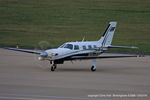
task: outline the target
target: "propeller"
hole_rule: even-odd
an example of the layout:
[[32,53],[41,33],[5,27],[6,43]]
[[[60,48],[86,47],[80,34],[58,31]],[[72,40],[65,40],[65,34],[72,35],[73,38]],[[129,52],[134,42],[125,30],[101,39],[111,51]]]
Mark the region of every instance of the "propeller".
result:
[[50,45],[48,41],[41,41],[36,45],[34,50],[36,51],[40,51],[41,52],[40,55],[35,54],[34,56],[34,60],[36,63],[38,67],[42,68],[46,69],[44,68],[49,68],[49,61],[45,60],[42,60],[48,56],[48,53],[44,51],[48,49],[49,46],[50,48]]

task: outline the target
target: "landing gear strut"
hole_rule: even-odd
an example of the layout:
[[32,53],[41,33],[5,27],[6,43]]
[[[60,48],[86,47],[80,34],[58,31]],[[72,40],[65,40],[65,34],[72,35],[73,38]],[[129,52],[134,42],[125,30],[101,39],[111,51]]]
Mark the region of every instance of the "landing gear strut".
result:
[[92,62],[93,64],[91,68],[91,71],[96,71],[96,60],[93,60]]
[[53,61],[50,61],[50,64],[52,64],[51,69],[51,71],[56,71],[54,70],[58,67],[57,66]]
[[56,67],[57,68],[56,64],[53,64],[51,67],[51,71],[55,71]]

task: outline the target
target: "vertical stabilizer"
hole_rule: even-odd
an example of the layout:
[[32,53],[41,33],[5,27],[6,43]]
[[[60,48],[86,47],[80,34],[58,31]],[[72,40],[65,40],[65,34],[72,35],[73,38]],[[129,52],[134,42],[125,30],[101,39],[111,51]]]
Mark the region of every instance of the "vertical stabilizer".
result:
[[114,34],[116,28],[117,22],[110,22],[103,35],[99,41],[102,45],[102,47],[107,47],[111,45]]

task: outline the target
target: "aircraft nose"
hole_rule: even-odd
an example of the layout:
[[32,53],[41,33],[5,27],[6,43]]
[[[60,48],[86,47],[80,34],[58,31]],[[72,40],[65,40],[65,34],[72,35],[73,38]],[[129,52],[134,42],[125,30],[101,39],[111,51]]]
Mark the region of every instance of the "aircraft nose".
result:
[[57,53],[50,53],[50,55],[51,57],[56,56],[59,54]]
[[43,57],[47,57],[48,55],[48,53],[47,52],[44,52],[40,53],[40,56]]

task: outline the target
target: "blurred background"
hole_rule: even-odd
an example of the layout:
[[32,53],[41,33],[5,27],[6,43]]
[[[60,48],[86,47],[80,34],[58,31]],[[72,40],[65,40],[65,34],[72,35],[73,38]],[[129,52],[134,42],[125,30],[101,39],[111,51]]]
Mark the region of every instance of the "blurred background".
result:
[[[16,47],[17,44],[20,48],[34,48],[41,41],[47,41],[49,44],[49,48],[54,48],[59,46],[65,42],[72,41],[81,41],[84,36],[86,41],[98,40],[104,32],[106,28],[110,21],[117,21],[118,23],[112,45],[136,46],[139,47],[138,52],[146,54],[150,54],[150,0],[0,0],[0,47],[6,47],[4,46]],[[113,49],[112,52],[123,52],[134,53],[138,50],[119,49]]]

